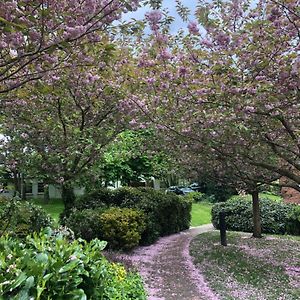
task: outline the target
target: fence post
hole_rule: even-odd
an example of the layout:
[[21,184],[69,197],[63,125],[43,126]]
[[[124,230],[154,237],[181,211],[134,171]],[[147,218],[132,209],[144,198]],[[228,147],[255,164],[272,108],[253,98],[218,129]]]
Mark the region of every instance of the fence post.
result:
[[219,214],[220,233],[221,243],[222,246],[227,246],[226,229],[226,222],[225,217],[226,215],[224,211],[221,211]]

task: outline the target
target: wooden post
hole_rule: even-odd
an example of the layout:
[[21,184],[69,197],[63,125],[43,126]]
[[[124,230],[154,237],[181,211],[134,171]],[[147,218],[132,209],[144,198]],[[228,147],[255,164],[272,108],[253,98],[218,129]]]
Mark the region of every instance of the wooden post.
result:
[[221,243],[222,246],[227,246],[226,229],[226,222],[225,217],[226,215],[224,211],[221,211],[219,214],[220,233]]

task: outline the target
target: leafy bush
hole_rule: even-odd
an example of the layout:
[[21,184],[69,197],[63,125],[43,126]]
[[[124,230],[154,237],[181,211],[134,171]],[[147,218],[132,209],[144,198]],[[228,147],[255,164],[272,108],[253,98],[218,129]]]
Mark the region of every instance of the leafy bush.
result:
[[192,201],[197,202],[209,202],[214,203],[216,202],[215,197],[213,194],[209,195],[204,193],[198,192],[192,192],[187,194],[184,196]]
[[98,189],[90,192],[79,197],[75,200],[75,207],[80,210],[85,209],[92,209],[101,207],[105,207],[108,205],[112,205],[113,203],[113,192],[110,190],[106,188],[100,188]]
[[17,199],[0,198],[0,229],[1,227],[0,235],[5,233],[22,238],[31,233],[40,231],[42,228],[50,226],[53,224],[53,221],[49,215],[40,207],[26,201],[17,200]]
[[[178,232],[189,228],[191,216],[191,210],[192,202],[190,200],[172,193],[168,194],[149,188],[127,189],[128,193],[126,195],[126,189],[123,188],[122,192],[123,202],[121,202],[121,206],[132,207],[142,210],[146,216],[146,229],[142,235],[141,244],[149,244],[154,242],[158,237]],[[134,195],[134,197],[130,196]]]
[[145,300],[146,297],[141,278],[138,274],[127,272],[123,266],[108,262],[101,252],[107,243],[96,239],[89,243],[82,241],[76,241],[70,242],[61,235],[53,235],[49,232],[26,237],[24,244],[7,236],[0,238],[0,293],[3,299],[38,299],[42,300],[51,299],[89,299],[93,300],[124,299],[124,300],[135,299]]
[[287,233],[290,234],[296,235],[300,235],[300,205],[295,205],[293,210],[292,210],[288,216],[287,224],[286,225]]
[[[93,209],[101,207],[101,209],[107,205],[114,207],[131,208],[143,211],[145,218],[145,226],[144,230],[141,234],[141,239],[140,244],[151,244],[161,236],[168,234],[175,233],[189,228],[191,216],[192,201],[184,197],[178,196],[174,194],[168,194],[149,188],[138,188],[124,187],[113,191],[106,189],[100,188],[99,191],[93,191],[78,199],[75,203],[75,207],[79,215],[78,217],[70,216],[70,221],[65,222],[79,237],[80,231],[80,219],[85,212],[80,213],[79,211],[85,208]],[[89,221],[81,221],[87,224],[82,226],[84,228],[88,227]],[[91,228],[93,228],[94,224],[91,224]],[[78,230],[74,227],[79,226]]]
[[136,204],[138,204],[143,196],[139,188],[127,187],[122,187],[113,191],[112,192],[112,196],[113,194],[112,201],[113,205],[117,206],[132,207],[136,207]]
[[86,209],[82,210],[73,210],[68,219],[66,220],[65,225],[71,229],[75,233],[76,239],[80,237],[88,241],[89,241],[95,238],[100,238],[101,234],[100,216],[104,209]]
[[[253,224],[252,201],[249,199],[240,198],[236,198],[223,203],[218,203],[213,206],[212,211],[212,221],[215,228],[219,229],[219,212],[223,210],[226,214],[226,222],[228,230],[242,231],[247,232],[253,232]],[[261,216],[262,232],[267,233],[280,234],[284,234],[286,231],[286,227],[289,220],[292,220],[291,217],[294,207],[293,205],[278,202],[268,199],[261,199],[260,204]]]
[[232,196],[237,194],[237,191],[233,188],[224,182],[222,184],[219,182],[212,179],[211,174],[204,174],[197,180],[199,181],[200,189],[199,191],[206,194],[206,195],[210,195],[214,196],[210,199],[215,201],[213,202],[222,202],[226,201]]
[[101,236],[104,240],[108,241],[108,246],[115,249],[121,249],[128,250],[133,248],[138,245],[141,238],[141,234],[145,228],[145,221],[144,212],[128,208],[121,208],[113,207],[103,212],[100,216],[100,220]]

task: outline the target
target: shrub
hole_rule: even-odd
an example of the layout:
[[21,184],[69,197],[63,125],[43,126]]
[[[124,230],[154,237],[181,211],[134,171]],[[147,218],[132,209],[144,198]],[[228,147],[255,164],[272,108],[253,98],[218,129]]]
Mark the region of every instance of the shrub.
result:
[[[168,194],[149,188],[138,188],[124,187],[113,191],[100,189],[99,192],[95,191],[82,197],[75,203],[77,210],[82,210],[84,207],[92,209],[98,207],[102,208],[107,205],[124,208],[131,208],[143,211],[145,218],[145,226],[144,230],[141,234],[141,244],[151,244],[161,236],[164,235],[178,232],[185,229],[189,228],[191,216],[191,209],[192,201],[183,197],[172,194]],[[72,221],[74,226],[67,222],[68,226],[75,231],[76,222]]]
[[74,233],[76,238],[80,237],[88,241],[89,241],[95,238],[99,238],[101,235],[100,216],[104,209],[94,209],[96,210],[91,209],[77,210],[76,209],[71,212],[70,216],[66,220],[65,225],[71,229]]
[[104,299],[138,299],[142,300],[146,299],[145,293],[140,276],[135,273],[128,273],[122,265],[109,263],[101,252],[107,243],[95,239],[89,243],[77,240],[70,242],[61,235],[53,235],[49,232],[27,237],[24,243],[22,243],[6,236],[0,238],[0,293],[3,299],[38,299],[42,300],[51,299]]
[[[141,244],[149,244],[154,242],[158,237],[178,232],[189,228],[191,216],[191,208],[192,202],[190,200],[172,193],[167,194],[150,188],[142,188],[132,189],[122,189],[123,200],[121,206],[132,207],[142,210],[146,216],[146,228],[142,235]],[[129,194],[125,194],[127,190]]]
[[204,193],[198,192],[191,192],[184,196],[187,198],[191,200],[191,201],[198,202],[209,202],[214,203],[216,202],[215,197],[213,194],[209,195]]
[[122,208],[112,207],[101,214],[100,217],[101,237],[108,242],[108,246],[115,249],[121,249],[128,250],[133,248],[138,245],[141,238],[141,234],[145,228],[145,218],[143,213],[144,212],[128,208]]
[[113,205],[117,206],[130,207],[136,207],[137,205],[140,201],[143,196],[141,192],[138,188],[128,187],[123,187],[112,191],[112,201]]
[[292,210],[288,216],[287,224],[286,225],[287,233],[290,234],[296,235],[300,235],[300,205],[295,205],[293,210]]
[[214,195],[211,199],[215,202],[222,202],[226,201],[232,196],[237,194],[237,191],[224,181],[223,182],[222,184],[212,179],[211,174],[204,174],[198,179],[200,184],[200,189],[199,191],[208,195]]
[[112,205],[113,201],[112,199],[113,197],[113,192],[110,190],[106,188],[100,188],[98,189],[90,192],[79,197],[75,200],[75,208],[80,209],[78,210],[87,209],[91,209],[105,207],[109,205]]
[[1,227],[0,236],[4,233],[8,233],[9,235],[16,236],[23,238],[30,233],[40,231],[42,228],[50,226],[53,224],[52,218],[40,207],[29,202],[14,199],[2,198],[0,200],[0,229]]
[[[228,230],[242,231],[247,232],[253,232],[253,224],[252,201],[249,199],[240,198],[236,198],[223,203],[218,203],[213,206],[212,211],[212,221],[215,228],[219,229],[219,212],[223,210],[226,214],[226,222]],[[288,222],[290,216],[294,209],[293,205],[278,202],[268,199],[261,199],[260,203],[261,217],[262,231],[263,233],[284,234],[286,231],[286,226]]]

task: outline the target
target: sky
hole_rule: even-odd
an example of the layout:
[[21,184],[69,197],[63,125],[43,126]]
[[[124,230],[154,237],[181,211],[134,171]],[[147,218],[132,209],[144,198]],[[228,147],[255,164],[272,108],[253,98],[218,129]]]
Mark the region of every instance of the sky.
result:
[[[171,26],[171,33],[177,32],[179,28],[185,28],[188,26],[187,25],[183,23],[176,11],[176,4],[175,0],[163,0],[163,8],[169,9],[168,10],[170,14],[170,15],[174,17],[175,19],[174,23]],[[140,20],[144,18],[146,12],[151,11],[151,7],[142,7],[137,10],[137,11],[125,14],[122,19],[127,21],[133,18]],[[194,20],[193,13],[195,10],[198,1],[196,0],[181,0],[182,4],[190,9],[191,13],[190,18],[190,20]]]

